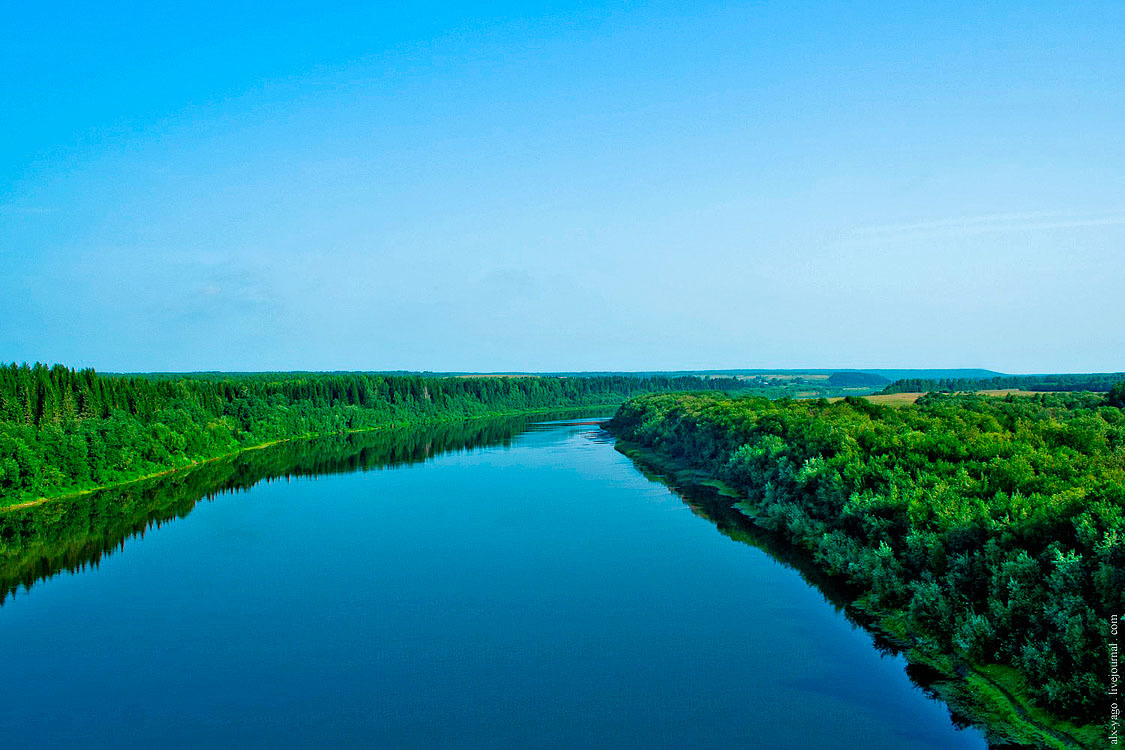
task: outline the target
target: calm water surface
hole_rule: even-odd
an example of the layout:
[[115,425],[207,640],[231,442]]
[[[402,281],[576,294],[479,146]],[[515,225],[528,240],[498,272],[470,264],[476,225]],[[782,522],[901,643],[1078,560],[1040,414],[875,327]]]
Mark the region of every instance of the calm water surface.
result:
[[5,747],[350,746],[389,748],[851,748],[900,750],[986,747],[976,730],[955,730],[947,710],[907,679],[902,658],[885,656],[799,573],[754,546],[733,541],[664,485],[645,477],[595,425],[514,423],[344,440],[253,453],[184,478],[60,506],[49,520],[25,518],[6,521],[0,583],[19,589],[0,606],[4,680],[0,681]]

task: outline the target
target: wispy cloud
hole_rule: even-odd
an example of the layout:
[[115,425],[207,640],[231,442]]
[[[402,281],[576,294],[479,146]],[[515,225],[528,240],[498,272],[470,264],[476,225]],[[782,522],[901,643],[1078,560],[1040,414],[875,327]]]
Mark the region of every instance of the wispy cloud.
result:
[[1125,209],[1112,211],[1090,212],[1067,212],[1063,211],[1041,212],[1009,213],[950,218],[924,222],[864,227],[855,229],[851,235],[844,240],[846,244],[877,244],[892,242],[997,233],[1006,233],[1125,225]]

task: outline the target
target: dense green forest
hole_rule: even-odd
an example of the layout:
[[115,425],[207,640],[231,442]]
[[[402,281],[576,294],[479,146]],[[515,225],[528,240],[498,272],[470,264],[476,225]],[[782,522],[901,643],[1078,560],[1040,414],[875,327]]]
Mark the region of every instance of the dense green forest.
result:
[[200,500],[210,500],[224,493],[245,491],[261,481],[359,471],[425,461],[444,452],[505,443],[542,415],[451,422],[400,429],[337,434],[309,440],[289,441],[261,450],[239,452],[186,470],[77,497],[60,498],[50,504],[48,513],[43,506],[16,508],[0,513],[0,604],[9,595],[64,570],[73,571],[98,564],[128,539],[172,519],[186,517]]
[[971,392],[983,390],[1012,389],[1046,392],[1087,391],[1108,391],[1118,383],[1125,381],[1125,373],[1095,373],[1091,374],[1077,374],[998,376],[985,378],[948,378],[936,379],[914,378],[900,379],[885,387],[881,392],[887,394],[898,393],[951,392]]
[[361,373],[283,373],[134,376],[102,376],[90,369],[74,370],[62,365],[11,365],[0,368],[0,506],[112,484],[191,464],[248,447],[304,435],[336,433],[382,426],[554,408],[617,404],[635,394],[653,391],[741,389],[734,379],[681,377],[660,378],[606,377],[439,378]]
[[617,436],[722,480],[746,498],[740,507],[758,523],[811,552],[823,569],[854,587],[856,606],[878,617],[886,630],[910,640],[915,651],[957,669],[957,662],[1003,672],[1009,666],[1017,690],[1058,716],[1082,724],[1106,721],[1106,635],[1109,614],[1125,612],[1125,412],[1125,385],[1118,384],[1110,394],[1073,393],[1001,398],[931,393],[912,406],[895,408],[852,397],[841,402],[777,400],[709,394],[646,394],[624,403],[610,424]]
[[1110,406],[1114,406],[1120,408],[1125,408],[1125,380],[1115,385],[1110,391],[1107,397],[1107,401]]

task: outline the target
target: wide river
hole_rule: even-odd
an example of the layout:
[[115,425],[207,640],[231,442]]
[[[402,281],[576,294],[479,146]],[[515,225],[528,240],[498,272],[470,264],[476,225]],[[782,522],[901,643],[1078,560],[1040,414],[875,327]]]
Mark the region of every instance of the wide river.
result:
[[902,658],[878,648],[795,563],[783,563],[717,499],[687,499],[639,469],[595,423],[534,423],[526,419],[343,438],[254,451],[170,479],[0,516],[0,591],[10,592],[0,607],[2,741],[4,748],[184,747],[571,748],[859,748],[863,750],[986,747],[979,731],[955,728],[947,708],[910,681]]

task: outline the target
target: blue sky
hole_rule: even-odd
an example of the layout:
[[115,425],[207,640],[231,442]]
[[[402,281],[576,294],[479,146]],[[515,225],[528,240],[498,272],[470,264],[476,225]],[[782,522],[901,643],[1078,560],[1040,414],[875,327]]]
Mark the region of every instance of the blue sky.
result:
[[1125,4],[1047,3],[569,3],[405,6],[319,3],[246,4],[230,1],[165,7],[147,3],[0,3],[0,360],[56,361],[108,370],[289,369],[565,370],[751,367],[980,366],[1013,372],[1125,370]]

